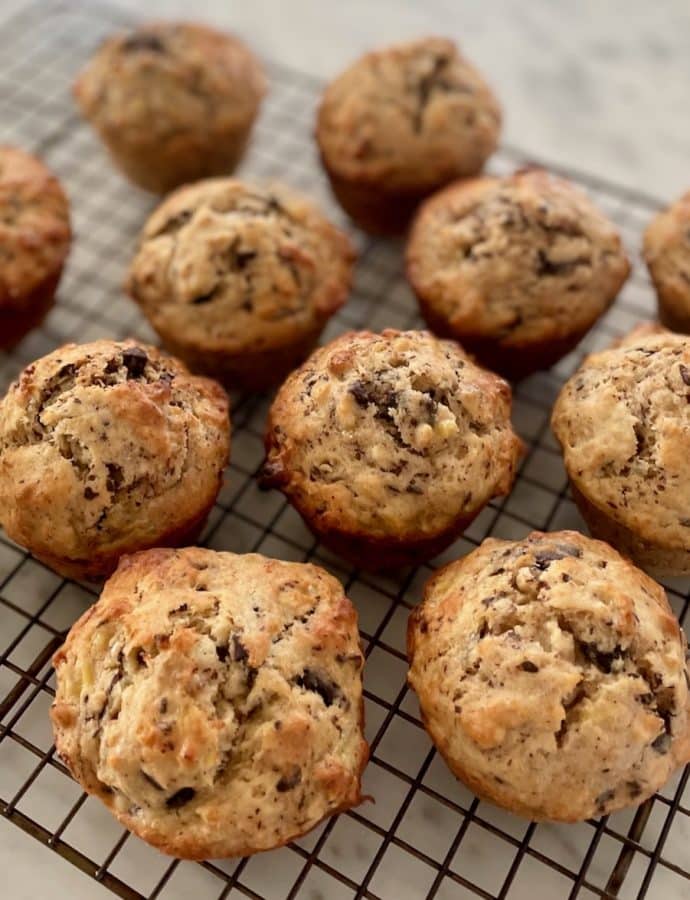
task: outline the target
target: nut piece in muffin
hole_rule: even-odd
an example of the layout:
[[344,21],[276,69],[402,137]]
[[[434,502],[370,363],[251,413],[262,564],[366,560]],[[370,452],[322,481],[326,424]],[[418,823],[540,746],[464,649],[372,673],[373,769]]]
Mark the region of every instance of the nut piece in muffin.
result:
[[124,826],[165,853],[191,859],[243,856],[282,845],[304,834],[324,818],[361,802],[361,776],[369,751],[363,737],[362,665],[356,612],[337,580],[316,566],[194,548],[179,550],[155,549],[124,558],[97,602],[74,626],[54,660],[57,686],[52,713],[57,751],[84,790],[100,798]]
[[260,64],[247,47],[235,37],[195,23],[152,22],[106,39],[75,82],[74,95],[82,113],[100,136],[116,164],[130,180],[146,190],[162,194],[179,185],[205,177],[231,173],[242,157],[267,84]]
[[438,554],[464,530],[491,498],[509,492],[523,445],[512,429],[510,419],[511,393],[506,382],[475,365],[454,342],[438,340],[426,332],[385,330],[381,335],[365,331],[345,334],[314,353],[281,387],[269,412],[262,483],[281,489],[323,543],[362,569],[390,569],[422,561]]
[[398,44],[365,54],[336,78],[325,90],[318,112],[316,134],[322,160],[335,195],[347,213],[364,229],[375,233],[393,233],[403,231],[419,200],[453,179],[478,173],[497,145],[502,115],[496,98],[477,70],[462,56],[452,41],[434,37]]
[[179,189],[154,212],[144,228],[137,254],[130,268],[127,288],[169,350],[184,359],[193,370],[214,376],[234,388],[261,389],[281,380],[307,356],[329,318],[344,304],[350,287],[354,251],[346,235],[329,223],[307,200],[278,186],[258,187],[233,179],[211,179]]
[[219,492],[229,451],[230,433],[227,396],[216,382],[191,376],[180,362],[138,342],[100,340],[89,344],[65,346],[26,367],[0,403],[0,520],[8,535],[61,575],[76,578],[96,578],[113,572],[121,555],[146,548],[194,542]]
[[561,447],[574,498],[593,535],[607,541],[644,568],[659,575],[690,575],[690,338],[652,326],[640,326],[615,346],[587,357],[578,371],[566,382],[554,407],[551,425]]
[[426,201],[412,227],[406,255],[407,274],[428,325],[439,335],[457,339],[484,364],[510,378],[519,378],[550,366],[572,350],[613,301],[631,269],[615,227],[593,205],[586,196],[568,182],[537,169],[527,169],[505,178],[484,178],[453,184]]
[[445,567],[427,583],[423,602],[411,615],[408,628],[409,682],[418,695],[425,728],[454,774],[479,795],[532,820],[579,821],[640,803],[662,786],[676,768],[690,759],[690,715],[684,636],[661,587],[607,545],[574,532],[534,533],[518,543],[489,539],[468,556]]
[[0,145],[0,350],[12,346],[33,328],[39,325],[51,308],[71,242],[71,232],[68,200],[58,180],[38,159],[19,149]]
[[643,252],[657,295],[660,321],[670,329],[684,333],[690,333],[690,190],[677,201],[656,215],[645,231]]

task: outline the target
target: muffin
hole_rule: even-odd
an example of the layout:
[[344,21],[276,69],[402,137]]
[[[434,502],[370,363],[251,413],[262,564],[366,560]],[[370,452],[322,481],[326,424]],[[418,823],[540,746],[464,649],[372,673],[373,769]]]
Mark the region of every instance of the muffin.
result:
[[489,539],[468,556],[445,567],[426,584],[424,602],[411,614],[408,633],[409,683],[418,695],[425,727],[451,770],[480,796],[528,819],[575,822],[641,803],[663,785],[676,767],[690,760],[690,714],[684,636],[661,588],[607,545],[574,532],[534,533],[518,543]]
[[366,331],[347,333],[318,351],[281,386],[269,413],[266,436],[266,459],[261,477],[263,486],[280,488],[318,538],[327,546],[357,566],[370,569],[391,569],[434,557],[457,537],[492,498],[509,492],[523,447],[510,424],[511,392],[506,382],[473,364],[456,343],[438,340],[426,332],[385,330],[381,335]]
[[690,190],[675,203],[655,216],[644,233],[644,257],[657,293],[659,316],[664,325],[675,331],[690,333]]
[[143,230],[137,254],[130,268],[127,288],[169,350],[184,359],[193,370],[214,376],[234,388],[261,389],[280,380],[307,356],[329,318],[344,304],[351,282],[354,251],[347,237],[328,222],[307,200],[280,187],[249,186],[235,179],[213,179],[179,189],[154,212]]
[[190,859],[243,856],[282,845],[304,834],[324,818],[361,802],[360,779],[369,752],[363,737],[362,665],[356,612],[337,580],[316,566],[194,548],[179,550],[155,549],[124,558],[96,604],[81,617],[54,658],[57,685],[52,714],[57,751],[82,787],[101,800],[125,827],[167,854]]
[[5,349],[15,344],[29,331],[40,324],[52,306],[55,293],[70,246],[71,234],[68,201],[57,178],[36,158],[16,148],[0,145],[0,349]]
[[611,304],[631,270],[616,228],[572,184],[533,168],[502,179],[489,177],[453,184],[427,201],[414,222],[406,253],[407,274],[427,323],[438,335],[457,338],[478,360],[509,378],[516,379],[550,366],[572,350]]
[[645,326],[636,329],[614,347],[587,357],[581,367],[563,387],[552,413],[552,429],[562,448],[573,496],[593,535],[609,542],[639,565],[658,575],[690,575],[690,361],[690,338],[670,333],[664,329]]
[[227,396],[215,382],[190,376],[182,364],[139,342],[99,340],[90,344],[65,346],[26,367],[0,403],[0,519],[7,535],[61,575],[76,578],[96,578],[112,572],[122,554],[154,546],[183,544],[195,540],[218,494],[228,456],[230,439]]
[[367,231],[385,233],[402,232],[420,199],[457,177],[477,174],[497,145],[502,115],[496,98],[477,70],[462,56],[452,41],[434,37],[391,46],[365,54],[327,86],[318,111],[316,135],[322,161],[337,199],[354,221]]
[[162,194],[181,184],[209,176],[231,173],[242,157],[266,87],[265,77],[257,59],[239,39],[202,25],[190,23],[151,22],[105,40],[75,82],[74,95],[83,116],[91,123],[111,154],[114,162],[130,180],[144,189]]

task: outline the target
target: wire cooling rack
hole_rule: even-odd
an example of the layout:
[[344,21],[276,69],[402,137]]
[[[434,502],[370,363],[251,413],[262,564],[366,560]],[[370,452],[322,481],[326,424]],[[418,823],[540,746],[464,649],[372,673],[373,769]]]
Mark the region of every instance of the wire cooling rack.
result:
[[[407,616],[432,568],[471,549],[487,535],[518,539],[532,529],[581,528],[548,425],[550,408],[561,384],[583,356],[653,314],[652,294],[637,255],[641,230],[655,207],[654,199],[567,171],[619,225],[637,265],[618,302],[578,350],[550,372],[537,374],[517,387],[514,422],[530,448],[511,496],[489,506],[459,542],[431,565],[383,579],[344,570],[340,561],[318,546],[280,494],[258,492],[254,476],[262,457],[262,432],[268,399],[254,396],[233,397],[233,451],[226,484],[203,537],[210,547],[298,560],[315,559],[341,577],[358,610],[367,659],[365,675],[367,731],[373,754],[364,779],[364,791],[376,799],[325,823],[303,839],[268,856],[195,864],[169,860],[120,828],[99,802],[83,794],[56,757],[47,714],[54,692],[50,659],[73,621],[95,599],[94,587],[62,580],[0,534],[0,814],[124,898],[302,898],[332,900],[344,898],[499,898],[541,900],[601,897],[684,899],[690,896],[690,790],[687,770],[639,808],[575,826],[531,825],[475,798],[448,773],[421,726],[414,697],[405,686],[404,636]],[[77,117],[68,92],[75,72],[105,33],[125,22],[119,12],[97,3],[43,1],[26,6],[0,29],[0,139],[41,154],[65,182],[72,201],[76,240],[55,311],[10,355],[0,354],[0,386],[3,390],[24,364],[66,341],[133,335],[155,339],[121,289],[123,274],[151,200],[118,177],[87,127]],[[243,172],[262,178],[280,178],[313,196],[339,221],[320,174],[310,134],[319,85],[305,75],[270,65],[271,86]],[[420,324],[413,299],[401,275],[400,245],[358,237],[360,259],[353,296],[324,336],[328,339],[348,327],[414,327]],[[677,580],[666,585],[677,615],[686,618],[688,583]],[[502,150],[490,168],[505,173],[526,160],[518,150]]]

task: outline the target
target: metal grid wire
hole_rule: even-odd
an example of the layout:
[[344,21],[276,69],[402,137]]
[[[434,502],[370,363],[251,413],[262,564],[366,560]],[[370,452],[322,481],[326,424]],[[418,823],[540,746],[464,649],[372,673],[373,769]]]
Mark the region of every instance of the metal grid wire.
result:
[[[422,729],[415,700],[405,685],[404,633],[408,611],[420,598],[421,586],[436,565],[469,551],[488,535],[517,539],[533,528],[581,527],[548,426],[549,410],[561,384],[583,356],[653,314],[652,293],[636,254],[642,228],[656,205],[652,199],[567,171],[617,223],[637,264],[619,300],[581,347],[549,373],[537,374],[517,387],[514,422],[530,448],[511,496],[488,506],[461,540],[432,564],[388,578],[343,570],[341,561],[320,548],[279,493],[259,493],[253,477],[262,458],[261,438],[268,397],[233,397],[233,452],[226,483],[203,536],[208,547],[323,563],[341,578],[358,609],[367,662],[365,674],[367,731],[373,754],[364,779],[364,791],[377,799],[325,823],[306,837],[268,856],[199,864],[171,861],[121,829],[101,804],[83,794],[56,757],[47,715],[54,689],[50,659],[72,622],[97,596],[93,586],[64,581],[0,535],[0,813],[123,898],[220,898],[239,896],[274,898],[518,898],[687,897],[690,893],[690,789],[687,769],[638,809],[573,826],[531,825],[475,798],[449,774]],[[121,180],[72,106],[68,91],[75,72],[102,36],[124,21],[118,12],[100,4],[46,0],[26,6],[0,30],[0,138],[41,154],[65,182],[72,200],[76,239],[57,305],[42,329],[28,336],[11,355],[0,354],[0,390],[28,362],[66,341],[133,335],[150,340],[155,338],[121,290],[122,276],[151,200]],[[339,221],[319,171],[310,134],[319,84],[303,75],[270,65],[271,87],[243,173],[261,178],[280,178],[315,197]],[[402,275],[399,244],[356,237],[361,254],[352,298],[324,335],[327,340],[347,327],[415,327],[421,323]],[[677,615],[686,618],[689,581],[674,580],[666,585]],[[490,168],[505,173],[526,160],[518,150],[502,150]]]

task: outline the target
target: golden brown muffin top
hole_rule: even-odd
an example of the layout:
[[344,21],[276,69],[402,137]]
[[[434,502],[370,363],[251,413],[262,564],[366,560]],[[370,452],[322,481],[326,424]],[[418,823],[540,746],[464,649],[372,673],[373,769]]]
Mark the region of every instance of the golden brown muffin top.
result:
[[128,289],[156,329],[191,347],[236,352],[279,346],[322,325],[345,301],[350,285],[354,252],[348,238],[305,199],[279,186],[255,186],[230,178],[210,179],[179,189],[161,204],[146,223],[128,278]]
[[59,273],[69,251],[71,235],[68,201],[57,178],[36,158],[19,149],[0,145],[0,306],[11,306],[21,310],[25,297],[46,279]]
[[356,613],[337,580],[316,566],[193,548],[182,550],[153,550],[125,558],[96,603],[75,625],[55,659],[57,690],[52,714],[58,751],[84,788],[101,799],[126,827],[169,854],[190,858],[241,856],[283,844],[317,824],[323,817],[360,802],[360,775],[368,755],[362,732],[362,656],[358,637]]
[[266,88],[265,78],[259,62],[245,45],[234,36],[194,23],[155,21],[140,25],[135,30],[107,37],[75,82],[75,96],[83,114],[103,132],[116,134],[122,130],[135,134],[138,129],[144,129],[149,141],[152,132],[162,139],[202,127],[223,130],[246,127],[253,119]]
[[326,88],[318,113],[317,139],[327,167],[343,178],[373,183],[395,190],[430,188],[462,175],[476,174],[496,146],[501,121],[500,106],[479,72],[460,54],[453,41],[432,37],[399,44],[367,53],[351,65]]
[[690,190],[674,203],[656,215],[649,224],[644,235],[644,256],[657,290],[663,299],[678,315],[687,317],[690,313]]
[[425,538],[442,532],[461,516],[471,516],[495,496],[509,492],[522,446],[510,424],[511,391],[505,381],[475,365],[453,341],[439,341],[427,332],[385,330],[381,335],[365,331],[347,333],[314,353],[306,363],[289,377],[278,393],[269,415],[264,481],[282,489],[308,519],[317,519],[321,530],[335,529],[374,537]]
[[458,334],[493,338],[510,347],[564,336],[585,329],[609,306],[627,277],[630,268],[616,228],[594,206],[586,196],[568,182],[532,168],[505,178],[486,178],[454,183],[425,202],[415,221],[407,248],[407,273],[417,293],[438,314],[443,316]]
[[690,726],[685,639],[662,588],[607,545],[574,532],[534,533],[518,543],[489,539],[468,556],[442,569],[426,586],[424,603],[411,616],[408,639],[411,666],[408,680],[418,695],[426,726],[452,769],[479,793],[528,818],[574,821],[604,814],[647,798],[667,780],[674,768],[690,759]]
[[0,403],[0,519],[10,537],[39,554],[89,562],[110,554],[144,546],[194,520],[216,497],[229,449],[228,397],[216,382],[191,376],[181,363],[140,342],[99,340],[86,345],[68,344],[26,367]]
[[552,428],[562,447],[566,469],[575,487],[595,506],[642,538],[667,547],[690,550],[690,483],[688,476],[690,453],[690,338],[657,328],[643,327],[635,330],[616,346],[588,357],[563,388],[553,409]]

